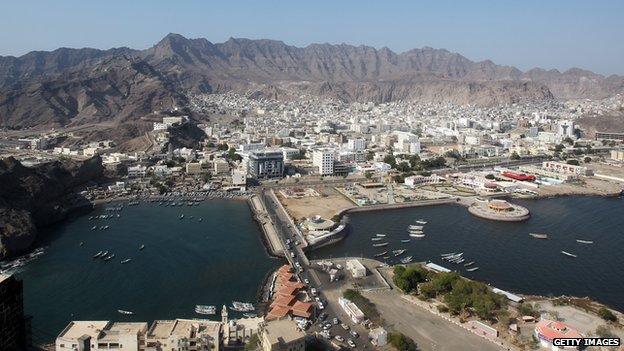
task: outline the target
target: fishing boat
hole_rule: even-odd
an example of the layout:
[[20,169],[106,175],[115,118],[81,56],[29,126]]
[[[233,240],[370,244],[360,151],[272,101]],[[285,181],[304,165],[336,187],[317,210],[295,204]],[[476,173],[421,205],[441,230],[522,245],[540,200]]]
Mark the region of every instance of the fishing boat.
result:
[[421,225],[410,225],[408,228],[408,229],[413,230],[421,230],[425,227]]
[[103,253],[103,251],[100,251],[94,255],[93,256],[94,259],[100,257]]
[[400,260],[402,262],[400,263],[406,264],[412,262],[413,258],[413,256],[408,256]]
[[375,241],[379,241],[385,239],[381,237],[374,237],[370,240]]
[[386,260],[390,258],[390,256],[383,256],[383,259],[387,259]]
[[93,226],[91,229],[92,231],[97,229],[97,226]]
[[126,315],[132,315],[135,313],[130,311],[124,310],[119,309],[118,311],[117,309],[118,313]]
[[595,242],[588,240],[577,239],[575,240],[579,243],[586,244],[592,244]]
[[472,268],[466,269],[467,272],[471,272],[475,271],[479,269],[479,267],[474,267]]
[[562,250],[561,253],[567,256],[575,258],[578,256],[576,255]]
[[385,251],[374,255],[374,257],[381,257],[387,254],[389,252]]
[[179,217],[179,219],[183,219],[184,218],[184,214],[181,214]]
[[116,256],[114,255],[116,254],[112,254],[108,256],[103,258],[104,261],[108,261]]
[[377,237],[386,237],[386,234],[376,234]]
[[411,233],[408,235],[411,237],[417,238],[421,238],[425,237],[425,234],[421,234]]
[[393,250],[392,253],[395,257],[399,256],[404,253],[405,253],[406,250],[405,249],[401,249],[399,250]]
[[145,246],[143,243],[139,248],[139,250],[143,250],[145,247]]
[[472,265],[476,262],[472,261],[471,261],[469,262],[464,264],[465,267],[467,267]]
[[388,245],[388,242],[383,242],[385,243],[378,243],[371,245],[374,247],[384,247]]
[[102,258],[106,257],[108,255],[109,251],[105,251],[99,256]]
[[410,239],[404,239],[400,241],[403,243],[409,243],[410,241]]
[[79,246],[84,246],[84,242],[82,241],[80,241]]
[[452,253],[447,253],[439,255],[443,258],[446,257],[453,256],[457,253],[454,252]]
[[428,222],[421,219],[414,222],[416,222],[416,223],[424,225],[424,224],[428,224],[426,223]]
[[255,310],[254,306],[250,303],[238,302],[239,301],[234,301],[233,300],[231,309],[238,312],[250,312]]
[[125,264],[133,260],[130,258],[128,258],[123,260],[122,259],[121,264]]
[[243,316],[246,318],[256,318],[257,316],[257,314],[253,313],[243,313]]
[[547,234],[533,233],[529,233],[529,235],[535,238],[540,239],[548,239],[548,235]]
[[216,308],[215,306],[203,305],[196,305],[195,310],[196,313],[206,315],[214,315],[216,312]]

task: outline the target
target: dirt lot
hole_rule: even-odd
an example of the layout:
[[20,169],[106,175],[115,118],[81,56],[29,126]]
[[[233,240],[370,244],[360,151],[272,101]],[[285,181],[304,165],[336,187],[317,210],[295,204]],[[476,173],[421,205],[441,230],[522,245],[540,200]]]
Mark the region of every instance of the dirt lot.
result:
[[298,221],[305,217],[319,215],[324,218],[330,219],[340,211],[355,205],[334,189],[329,187],[313,187],[320,195],[315,197],[307,197],[296,199],[286,199],[280,194],[278,197],[280,201],[284,206],[291,217]]
[[583,180],[579,183],[570,183],[557,185],[541,186],[537,191],[540,197],[546,197],[566,195],[598,195],[602,196],[615,195],[621,191],[624,184],[612,181],[608,181],[592,177],[583,178]]

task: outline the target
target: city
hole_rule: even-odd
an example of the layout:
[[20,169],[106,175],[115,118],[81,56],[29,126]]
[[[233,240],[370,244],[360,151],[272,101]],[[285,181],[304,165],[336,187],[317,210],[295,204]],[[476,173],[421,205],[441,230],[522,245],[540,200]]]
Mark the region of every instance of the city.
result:
[[68,49],[59,60],[56,52],[0,57],[0,350],[343,350],[564,350],[558,339],[598,338],[611,346],[590,346],[589,350],[617,350],[624,333],[622,230],[624,223],[624,79],[616,74],[605,76],[578,69],[552,73],[471,61],[460,55],[426,47],[397,54],[389,50],[343,44],[311,44],[304,49],[265,39],[230,39],[222,44],[170,34],[149,49]]

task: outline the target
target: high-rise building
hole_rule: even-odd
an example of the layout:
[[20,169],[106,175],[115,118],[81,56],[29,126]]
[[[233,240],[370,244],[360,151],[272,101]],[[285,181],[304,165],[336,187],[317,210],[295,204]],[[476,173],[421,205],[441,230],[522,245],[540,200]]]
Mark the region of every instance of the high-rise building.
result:
[[258,151],[254,151],[249,154],[248,166],[247,170],[250,177],[257,179],[263,179],[282,178],[284,173],[284,156],[282,150],[270,150],[266,150]]
[[563,120],[558,122],[557,127],[557,136],[561,139],[570,138],[574,138],[575,136],[574,131],[575,127],[574,122],[567,120]]
[[334,150],[327,148],[322,149],[318,149],[313,151],[313,165],[317,167],[320,175],[334,175],[334,169],[335,155]]
[[22,282],[9,275],[0,274],[0,350],[25,350],[27,342],[27,334],[26,319],[24,315],[23,302],[23,287]]

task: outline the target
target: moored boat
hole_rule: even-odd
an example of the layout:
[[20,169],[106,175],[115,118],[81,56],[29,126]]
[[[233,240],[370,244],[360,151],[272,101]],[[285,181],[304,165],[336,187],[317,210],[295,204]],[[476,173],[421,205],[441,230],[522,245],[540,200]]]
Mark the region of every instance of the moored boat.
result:
[[374,255],[374,257],[381,257],[387,254],[389,252],[385,251]]
[[579,256],[576,255],[562,250],[561,253],[567,256],[575,258]]
[[130,311],[124,310],[119,309],[118,311],[117,309],[118,313],[126,315],[132,315],[135,313]]
[[410,241],[410,239],[404,239],[400,241],[403,243],[409,243]]
[[529,233],[529,235],[535,238],[540,239],[548,239],[548,235],[547,234],[535,233]]
[[122,259],[121,264],[125,264],[130,262],[131,261],[133,260],[130,258],[128,258],[123,260]]
[[411,233],[408,235],[411,237],[417,238],[421,238],[425,237],[425,234],[421,234]]
[[579,243],[586,244],[592,244],[595,242],[588,240],[577,239],[575,240]]
[[383,242],[385,243],[378,243],[371,245],[374,247],[384,247],[388,245],[388,242]]
[[472,268],[466,269],[467,272],[471,272],[475,271],[479,269],[479,267],[474,267]]

